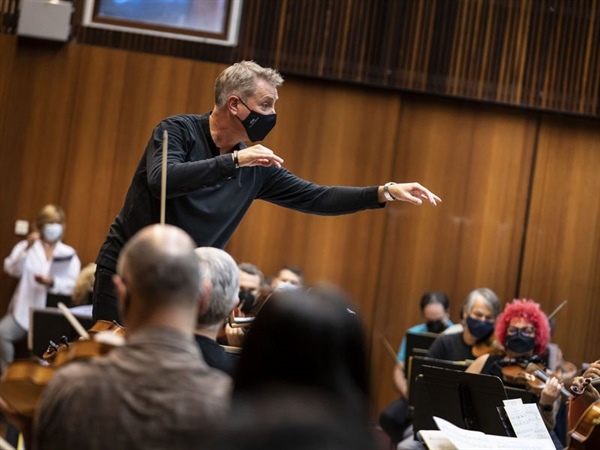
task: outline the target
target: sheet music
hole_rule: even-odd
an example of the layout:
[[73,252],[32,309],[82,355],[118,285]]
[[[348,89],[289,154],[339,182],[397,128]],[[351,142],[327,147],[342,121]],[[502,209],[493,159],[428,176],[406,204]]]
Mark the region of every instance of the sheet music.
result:
[[545,439],[552,442],[551,438],[536,404],[533,403],[523,404],[512,403],[508,405],[506,401],[504,408],[517,437],[522,438],[541,439]]
[[420,430],[419,433],[426,446],[428,450],[457,450],[457,448],[443,432],[439,430]]
[[464,430],[443,419],[434,416],[435,423],[448,439],[453,443],[457,450],[505,449],[517,449],[521,450],[525,449],[532,450],[555,450],[555,447],[551,440],[543,439],[514,438],[502,436],[488,435],[481,432],[468,430]]

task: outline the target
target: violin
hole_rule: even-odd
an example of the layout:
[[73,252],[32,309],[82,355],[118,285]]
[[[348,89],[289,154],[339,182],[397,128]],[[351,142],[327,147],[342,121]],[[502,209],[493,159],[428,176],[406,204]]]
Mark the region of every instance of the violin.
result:
[[[115,321],[98,320],[87,332],[90,338],[94,337],[99,333],[106,333],[113,334],[122,338],[125,338],[125,328]],[[67,350],[70,345],[66,336],[62,336],[59,344],[57,344],[51,340],[48,347],[42,357],[45,361],[51,364],[53,364],[58,353],[64,350]],[[106,340],[104,337],[102,339]],[[82,338],[80,338],[80,343]]]
[[[549,379],[553,377],[553,374],[547,375],[545,368],[541,365],[536,363],[523,361],[525,362],[516,362],[501,368],[504,381],[511,384],[525,386],[527,390],[536,394],[540,394]],[[567,399],[572,395],[568,390],[563,387],[561,387],[560,391],[563,397]]]
[[503,355],[505,351],[503,347],[493,334],[490,338],[486,339],[475,344],[472,348],[471,352],[476,358],[486,354],[499,355]]
[[63,339],[60,345],[52,343],[46,353],[51,353],[48,359],[41,359],[19,360],[11,363],[3,374],[0,383],[0,396],[18,413],[26,417],[33,417],[38,400],[46,386],[52,379],[56,370],[69,362],[103,355],[107,353],[114,347],[122,344],[124,340],[125,329],[116,322],[98,321],[106,323],[95,324],[89,331],[90,338],[68,343]]

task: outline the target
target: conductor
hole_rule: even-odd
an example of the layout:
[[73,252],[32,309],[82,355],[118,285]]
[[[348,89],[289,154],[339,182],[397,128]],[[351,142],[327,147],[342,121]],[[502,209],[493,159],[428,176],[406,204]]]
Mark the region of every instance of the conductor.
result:
[[215,84],[215,102],[213,110],[202,115],[177,115],[166,118],[154,128],[126,196],[124,205],[111,226],[98,255],[93,298],[93,319],[118,320],[117,302],[112,282],[119,253],[126,242],[138,231],[148,225],[159,222],[162,166],[162,142],[164,130],[168,133],[166,205],[166,223],[182,228],[194,239],[197,245],[224,248],[253,201],[260,199],[294,210],[321,215],[336,215],[383,207],[387,201],[406,201],[419,206],[425,200],[435,205],[442,200],[418,183],[387,183],[381,186],[359,187],[323,186],[301,179],[282,167],[283,160],[270,149],[259,144],[247,147],[243,141],[257,142],[264,139],[276,123],[275,105],[278,98],[277,88],[284,82],[277,70],[262,67],[252,61],[243,61],[227,67],[217,78]]

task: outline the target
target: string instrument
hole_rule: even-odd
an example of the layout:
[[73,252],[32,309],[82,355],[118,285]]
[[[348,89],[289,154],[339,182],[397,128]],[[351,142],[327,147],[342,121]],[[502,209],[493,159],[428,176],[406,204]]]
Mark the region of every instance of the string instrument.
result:
[[[63,342],[55,348],[51,345],[53,353],[50,362],[43,359],[18,360],[10,364],[4,372],[0,381],[0,396],[19,414],[26,417],[33,417],[39,398],[47,385],[53,377],[57,369],[72,361],[104,355],[114,347],[122,344],[124,335],[124,328],[116,323],[101,321],[106,323],[95,324],[88,332],[84,330],[85,334],[88,338],[72,342]],[[78,322],[79,327],[83,328]]]
[[503,347],[493,334],[490,338],[486,339],[475,344],[472,348],[472,353],[474,357],[479,357],[485,354],[500,355],[504,355],[505,351]]
[[587,408],[578,420],[574,427],[569,430],[568,435],[570,439],[568,449],[571,450],[590,450],[600,448],[600,418],[600,400],[596,400],[596,401],[587,407]]
[[[516,362],[502,367],[502,374],[505,382],[516,385],[523,385],[527,390],[539,395],[544,388],[548,380],[554,376],[553,374],[547,374],[545,368],[540,364],[525,361],[523,362]],[[565,399],[571,398],[571,394],[568,390],[561,386],[560,392]]]
[[[87,332],[91,339],[99,333],[106,333],[113,334],[122,338],[125,338],[125,328],[115,321],[98,320]],[[66,336],[62,336],[58,344],[51,340],[48,347],[42,356],[43,360],[51,364],[55,362],[55,359],[58,353],[68,349],[71,343],[68,340]],[[103,335],[102,339],[107,340]],[[75,342],[81,342],[80,340]]]
[[588,377],[576,377],[573,381],[573,383],[570,388],[570,389],[573,394],[578,396],[583,394],[588,386],[594,386],[597,390],[600,386],[600,377],[594,377],[596,378]]

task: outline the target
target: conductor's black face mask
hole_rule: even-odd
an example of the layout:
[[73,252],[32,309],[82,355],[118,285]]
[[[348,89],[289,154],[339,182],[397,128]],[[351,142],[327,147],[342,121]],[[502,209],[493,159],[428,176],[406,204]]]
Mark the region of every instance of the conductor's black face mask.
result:
[[276,123],[276,114],[260,114],[252,110],[239,98],[240,102],[251,112],[244,120],[239,119],[244,127],[251,142],[257,142],[265,139],[268,134],[274,127]]

